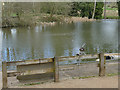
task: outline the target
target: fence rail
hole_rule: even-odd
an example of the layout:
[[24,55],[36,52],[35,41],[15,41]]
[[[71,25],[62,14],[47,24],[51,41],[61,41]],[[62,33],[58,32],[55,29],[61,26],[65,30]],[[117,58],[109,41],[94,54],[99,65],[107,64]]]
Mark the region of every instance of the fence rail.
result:
[[[39,77],[44,78],[42,77],[47,77],[49,73],[53,73],[51,74],[54,78],[54,81],[57,82],[59,81],[59,62],[72,60],[75,59],[97,59],[98,57],[99,61],[99,65],[98,63],[99,71],[99,76],[105,76],[105,65],[106,59],[105,57],[107,56],[120,55],[120,54],[116,53],[105,53],[107,54],[99,53],[101,54],[96,54],[92,55],[92,54],[83,55],[71,56],[61,57],[47,58],[32,60],[16,61],[7,62],[5,61],[2,62],[2,76],[3,88],[8,88],[7,79],[7,77],[10,77],[17,76],[17,79],[22,79],[24,77],[24,79],[27,79],[25,78],[29,76],[28,75],[40,74]],[[11,72],[7,70],[7,66],[16,66],[17,70],[13,72]],[[23,76],[27,76],[25,77]]]

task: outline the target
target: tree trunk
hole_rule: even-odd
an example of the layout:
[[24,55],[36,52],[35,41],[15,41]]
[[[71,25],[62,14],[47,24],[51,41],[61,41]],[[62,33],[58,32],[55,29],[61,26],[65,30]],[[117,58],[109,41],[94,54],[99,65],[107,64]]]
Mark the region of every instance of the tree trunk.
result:
[[35,12],[35,3],[33,1],[33,12]]
[[92,19],[94,19],[96,6],[96,0],[95,0],[94,4],[94,8],[93,12]]
[[104,5],[104,19],[106,19],[106,0],[105,0]]

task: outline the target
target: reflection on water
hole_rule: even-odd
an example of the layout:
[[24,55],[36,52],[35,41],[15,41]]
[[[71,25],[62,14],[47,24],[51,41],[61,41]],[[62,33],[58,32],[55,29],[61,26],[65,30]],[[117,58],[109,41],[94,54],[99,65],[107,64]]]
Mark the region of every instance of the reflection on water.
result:
[[86,53],[90,53],[109,52],[117,52],[118,46],[118,21],[116,20],[102,20],[104,21],[86,22],[79,22],[71,24],[67,24],[52,26],[37,26],[33,28],[9,28],[0,30],[0,60],[14,61],[19,60],[35,59],[40,58],[45,58],[57,56],[72,56],[77,54],[78,52],[79,54],[79,48],[83,45],[81,44],[86,43],[85,50],[86,48]]

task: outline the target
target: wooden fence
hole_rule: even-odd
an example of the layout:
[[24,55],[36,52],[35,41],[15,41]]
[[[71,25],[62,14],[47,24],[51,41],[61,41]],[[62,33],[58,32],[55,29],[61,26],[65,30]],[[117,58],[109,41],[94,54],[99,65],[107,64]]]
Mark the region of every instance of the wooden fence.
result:
[[[59,80],[59,62],[63,61],[67,60],[65,61],[76,59],[95,59],[99,58],[99,65],[98,63],[99,71],[99,76],[105,76],[105,57],[109,55],[109,56],[114,54],[107,54],[99,53],[101,54],[90,55],[92,54],[84,55],[70,56],[64,57],[60,57],[48,58],[33,60],[16,61],[7,62],[5,61],[2,62],[2,76],[3,88],[8,88],[8,84],[7,84],[8,82],[7,77],[10,77],[17,76],[17,79],[21,79],[23,76],[28,75],[23,79],[29,78],[29,75],[37,74],[41,74],[37,76],[42,78],[47,77],[48,73],[52,73],[53,77],[55,82],[58,82]],[[16,66],[16,71],[12,72],[10,72],[7,70],[7,66]]]

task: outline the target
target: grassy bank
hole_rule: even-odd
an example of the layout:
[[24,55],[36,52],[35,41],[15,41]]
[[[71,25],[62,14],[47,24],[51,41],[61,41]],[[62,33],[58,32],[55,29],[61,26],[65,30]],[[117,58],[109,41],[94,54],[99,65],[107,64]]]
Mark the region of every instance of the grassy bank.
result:
[[[55,25],[57,23],[69,23],[83,21],[93,21],[96,19],[92,20],[94,19],[88,19],[87,17],[81,18],[83,17],[73,17],[66,15],[68,16],[64,15],[53,15],[51,16],[50,14],[42,13],[24,13],[19,16],[19,17],[15,14],[14,13],[8,17],[2,17],[2,26],[3,28],[8,27],[27,27],[25,26],[29,27],[27,26],[33,27],[40,24],[45,25],[45,24],[48,25]],[[120,17],[118,15],[117,9],[115,8],[107,8],[106,15],[106,19],[120,19]],[[104,19],[103,15],[102,14],[102,19]]]
[[15,14],[13,17],[13,15],[10,17],[3,17],[2,20],[3,21],[2,24],[3,27],[17,27],[21,26],[19,27],[24,26],[22,27],[29,26],[31,27],[39,24],[53,24],[53,22],[65,22],[65,18],[69,18],[71,17],[67,17],[62,15],[55,15],[51,16],[48,14],[38,14],[40,13],[36,14],[31,13],[27,14],[29,13],[25,13],[23,14],[19,17],[18,18]]
[[[120,17],[118,16],[106,16],[106,19],[120,19]],[[101,18],[104,19],[104,16]]]
[[28,26],[26,27],[30,26],[31,27],[37,25],[41,25],[39,24],[46,25],[44,24],[49,25],[55,25],[57,23],[69,23],[81,21],[93,21],[96,19],[88,19],[87,17],[81,18],[83,17],[75,17],[60,15],[55,15],[51,16],[50,14],[38,14],[40,13],[36,14],[30,13],[32,14],[28,13],[30,14],[25,13],[23,14],[19,17],[18,18],[15,14],[13,17],[13,15],[10,17],[3,17],[3,19],[2,26],[5,27],[20,27],[24,26],[22,27]]
[[12,17],[14,16],[8,17],[3,17],[2,20],[3,21],[2,24],[3,27],[17,27],[21,26],[19,27],[24,26],[34,26],[40,23],[41,22],[53,22],[53,21],[57,22],[62,20],[64,18],[60,16],[55,17],[57,16],[50,17],[50,15],[44,14],[36,14],[30,13],[32,14],[28,13],[30,14],[25,13],[23,14],[19,17],[16,16]]

